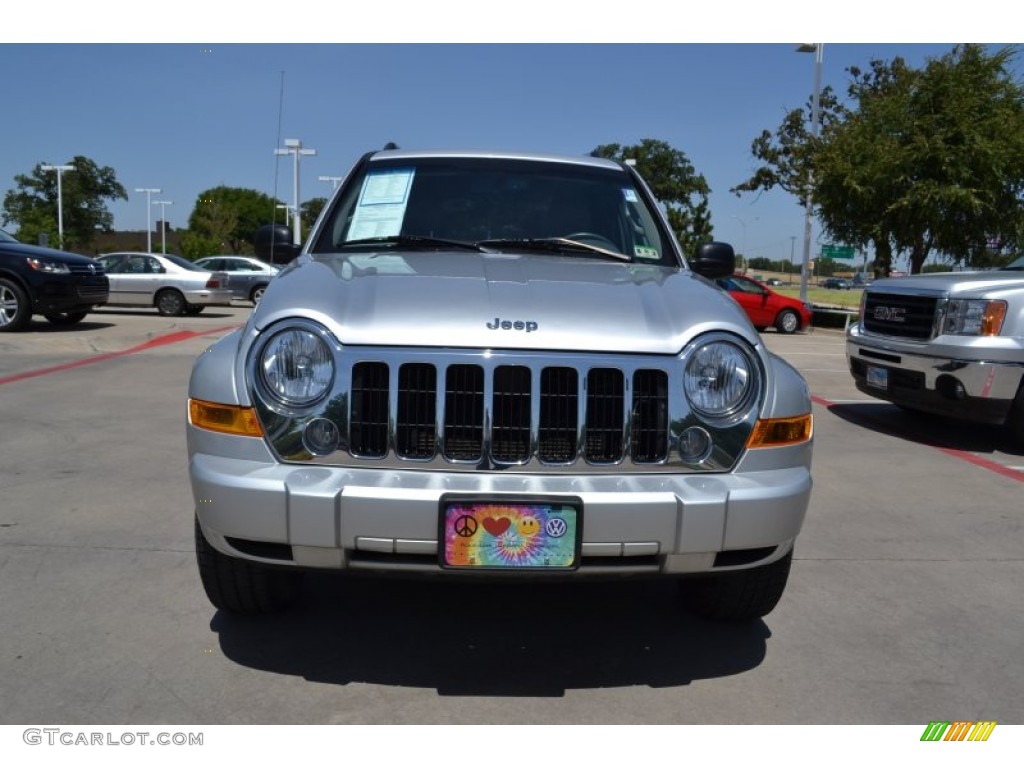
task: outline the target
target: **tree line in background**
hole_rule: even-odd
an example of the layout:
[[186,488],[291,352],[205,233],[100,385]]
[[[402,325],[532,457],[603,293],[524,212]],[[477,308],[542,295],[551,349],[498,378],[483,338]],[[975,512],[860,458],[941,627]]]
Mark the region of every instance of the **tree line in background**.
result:
[[[780,188],[804,208],[809,195],[826,238],[876,255],[871,265],[876,274],[889,275],[896,257],[907,255],[913,273],[922,271],[928,257],[938,257],[944,269],[955,265],[982,268],[1008,263],[1024,239],[1024,89],[1010,70],[1018,49],[1010,46],[990,53],[981,45],[960,45],[916,70],[900,59],[872,61],[866,70],[850,67],[845,101],[829,86],[820,92],[820,133],[812,134],[809,104],[789,112],[774,131],[764,130],[752,143],[751,152],[761,167],[731,190],[738,195]],[[662,141],[647,138],[634,145],[604,144],[589,154],[633,163],[651,188],[686,254],[713,238],[708,182],[683,152]],[[192,259],[211,254],[252,252],[251,237],[260,225],[285,219],[281,202],[257,190],[220,186],[200,192],[179,243],[183,255]],[[77,155],[63,176],[64,248],[88,252],[98,232],[111,232],[113,222],[106,203],[128,198],[113,169]],[[21,240],[34,243],[41,234],[57,245],[57,178],[39,163],[30,174],[15,176],[16,187],[3,197],[3,223],[16,223]],[[303,230],[308,233],[327,200],[321,197],[302,203]],[[818,273],[849,270],[857,266],[818,260]],[[750,268],[785,272],[759,263],[750,258]]]

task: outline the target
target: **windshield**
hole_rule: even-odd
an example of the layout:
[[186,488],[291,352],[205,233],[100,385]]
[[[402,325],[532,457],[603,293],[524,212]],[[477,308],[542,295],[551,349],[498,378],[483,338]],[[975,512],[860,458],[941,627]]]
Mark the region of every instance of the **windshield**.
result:
[[574,163],[485,157],[433,157],[429,158],[393,158],[370,161],[348,183],[335,202],[311,250],[312,254],[372,248],[459,249],[465,251],[531,251],[578,257],[607,258],[675,266],[679,265],[667,234],[631,174],[620,168],[603,168]]

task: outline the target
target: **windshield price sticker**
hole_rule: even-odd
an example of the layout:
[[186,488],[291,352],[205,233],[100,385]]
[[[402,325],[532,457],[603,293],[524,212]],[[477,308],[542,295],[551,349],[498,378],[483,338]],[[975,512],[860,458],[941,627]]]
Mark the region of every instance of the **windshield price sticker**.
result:
[[442,567],[468,569],[574,569],[579,563],[582,503],[577,499],[550,501],[523,501],[469,500],[446,498],[441,501],[440,521],[442,546],[440,556]]

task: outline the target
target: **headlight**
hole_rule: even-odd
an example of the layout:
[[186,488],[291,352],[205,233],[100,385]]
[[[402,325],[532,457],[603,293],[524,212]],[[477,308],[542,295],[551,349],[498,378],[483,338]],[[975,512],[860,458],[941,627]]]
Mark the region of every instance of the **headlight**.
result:
[[732,415],[748,402],[754,390],[757,379],[755,363],[751,357],[735,344],[727,341],[711,341],[701,345],[692,354],[686,365],[684,373],[684,390],[693,409],[706,417],[717,418]]
[[316,332],[302,328],[291,328],[277,333],[264,345],[259,363],[259,368],[265,389],[283,404],[298,407],[307,406],[322,398],[330,389],[334,376],[334,362],[330,347]]
[[52,273],[70,273],[70,268],[65,263],[48,261],[34,258],[27,258],[27,263],[32,269],[43,272]]
[[1006,302],[994,300],[950,300],[947,305],[945,318],[942,331],[946,334],[980,336],[994,336],[1000,334],[1007,307]]

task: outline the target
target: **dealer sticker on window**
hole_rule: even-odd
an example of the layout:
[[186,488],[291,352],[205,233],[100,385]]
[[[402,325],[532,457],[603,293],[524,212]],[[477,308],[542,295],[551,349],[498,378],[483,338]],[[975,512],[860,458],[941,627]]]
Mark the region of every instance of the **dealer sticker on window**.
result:
[[446,496],[441,499],[440,516],[440,565],[446,568],[475,569],[574,569],[579,563],[582,503],[578,498],[500,500]]

